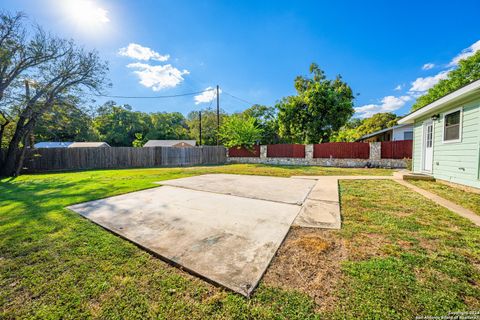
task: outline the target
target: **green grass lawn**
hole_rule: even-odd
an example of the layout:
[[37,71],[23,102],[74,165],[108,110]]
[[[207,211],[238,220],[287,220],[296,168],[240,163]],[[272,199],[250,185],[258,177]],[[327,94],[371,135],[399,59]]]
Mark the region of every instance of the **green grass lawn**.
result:
[[480,194],[469,191],[459,188],[444,184],[439,182],[431,181],[409,181],[415,185],[438,195],[455,203],[471,210],[480,216]]
[[[283,176],[307,174],[328,175],[391,174],[390,170],[368,169],[344,169],[309,167],[281,167],[258,165],[230,165],[205,167],[92,171],[22,176],[13,180],[1,180],[0,186],[0,318],[63,319],[95,318],[114,319],[176,318],[243,319],[259,318],[268,319],[343,319],[348,318],[405,319],[420,315],[445,315],[449,310],[480,310],[480,231],[468,221],[426,201],[423,197],[392,181],[344,181],[340,183],[343,229],[338,231],[321,231],[338,240],[347,254],[336,266],[340,271],[331,294],[336,303],[320,310],[312,294],[299,289],[262,282],[250,300],[204,282],[163,262],[124,240],[66,209],[67,205],[156,186],[152,182],[205,173],[233,173]],[[321,253],[314,259],[323,259]],[[318,274],[327,271],[318,268]]]

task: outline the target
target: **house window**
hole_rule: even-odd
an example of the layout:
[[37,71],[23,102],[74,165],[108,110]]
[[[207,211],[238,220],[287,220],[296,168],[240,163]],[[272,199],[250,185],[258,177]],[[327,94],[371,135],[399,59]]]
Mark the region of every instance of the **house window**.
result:
[[445,142],[451,142],[460,141],[461,129],[461,110],[457,110],[444,115],[444,133],[443,137]]
[[405,131],[403,134],[403,140],[413,140],[413,132],[411,131]]

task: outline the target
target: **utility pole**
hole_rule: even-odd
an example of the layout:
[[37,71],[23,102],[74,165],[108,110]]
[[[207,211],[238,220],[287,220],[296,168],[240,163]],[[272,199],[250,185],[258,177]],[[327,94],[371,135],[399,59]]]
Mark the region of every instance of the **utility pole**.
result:
[[201,147],[202,143],[202,113],[203,112],[199,111],[199,144]]
[[220,120],[219,109],[220,111],[219,102],[219,85],[217,85],[216,88],[217,107],[217,147],[219,144],[219,134]]

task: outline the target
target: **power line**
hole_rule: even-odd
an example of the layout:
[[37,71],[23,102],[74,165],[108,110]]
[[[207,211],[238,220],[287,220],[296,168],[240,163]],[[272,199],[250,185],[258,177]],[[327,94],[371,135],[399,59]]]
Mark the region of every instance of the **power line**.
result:
[[238,100],[248,104],[251,106],[255,104],[255,103],[250,102],[246,100],[235,96],[229,93],[224,90],[223,89],[222,93],[226,94],[231,97]]
[[215,90],[215,88],[211,88],[211,89],[204,90],[195,92],[185,93],[173,95],[151,96],[129,96],[109,95],[101,95],[91,94],[91,95],[99,97],[115,98],[132,99],[154,99],[171,98],[187,96],[195,95]]

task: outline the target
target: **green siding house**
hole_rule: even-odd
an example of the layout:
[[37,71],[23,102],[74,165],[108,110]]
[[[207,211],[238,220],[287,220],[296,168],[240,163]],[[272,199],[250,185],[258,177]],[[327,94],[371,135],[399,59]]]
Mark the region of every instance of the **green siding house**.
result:
[[431,175],[436,178],[473,187],[480,188],[480,79],[451,93],[418,110],[411,113],[400,120],[399,124],[413,124],[414,128],[413,141],[413,172]]

